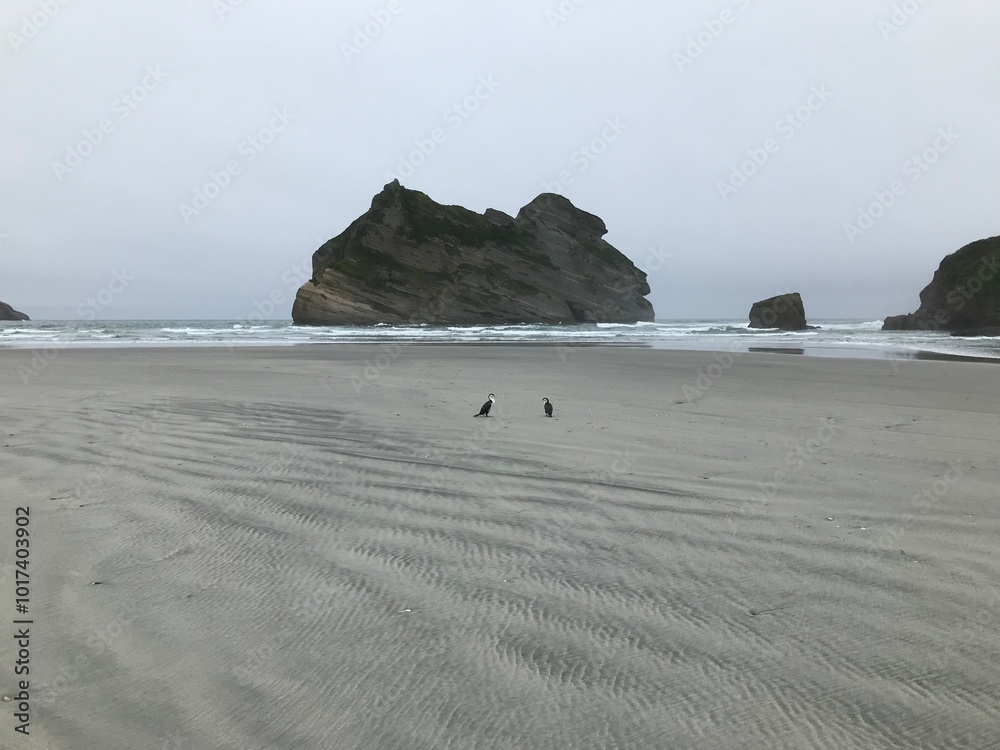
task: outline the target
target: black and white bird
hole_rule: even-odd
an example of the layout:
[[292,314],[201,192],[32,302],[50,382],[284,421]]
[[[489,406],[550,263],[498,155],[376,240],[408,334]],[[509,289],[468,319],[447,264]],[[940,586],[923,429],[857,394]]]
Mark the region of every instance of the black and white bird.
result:
[[543,398],[544,407],[544,411],[546,416],[551,418],[553,415],[553,405],[550,403],[548,398]]
[[482,406],[478,414],[474,415],[474,417],[484,416],[488,417],[491,409],[496,400],[494,394],[490,393],[486,402]]

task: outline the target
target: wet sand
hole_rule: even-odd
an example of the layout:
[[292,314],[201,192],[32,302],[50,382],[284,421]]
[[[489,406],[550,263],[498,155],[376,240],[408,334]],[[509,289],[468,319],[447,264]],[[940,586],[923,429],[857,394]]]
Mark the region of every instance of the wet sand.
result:
[[[0,494],[3,613],[13,615],[14,508],[31,508],[31,737],[17,736],[7,701],[0,746],[42,748],[941,748],[1000,747],[1000,591],[997,367],[967,362],[860,360],[593,347],[313,346],[276,349],[62,350],[40,370],[30,369],[30,351],[0,350]],[[0,693],[16,695],[13,639],[0,645]],[[499,399],[489,419],[472,418],[490,391]],[[555,404],[555,418],[543,417],[542,396]]]

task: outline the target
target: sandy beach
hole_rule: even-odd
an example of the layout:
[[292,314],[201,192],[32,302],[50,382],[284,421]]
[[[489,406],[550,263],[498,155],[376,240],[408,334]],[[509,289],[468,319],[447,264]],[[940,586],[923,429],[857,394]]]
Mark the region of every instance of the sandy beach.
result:
[[[1000,504],[998,366],[970,362],[858,360],[604,347],[338,346],[232,349],[63,349],[38,369],[29,350],[0,350],[0,509],[3,616],[15,617],[15,508],[30,507],[30,737],[15,733],[14,700],[4,702],[0,747],[69,749],[480,748],[1000,748]],[[0,693],[17,696],[17,642],[5,636],[0,647]],[[491,418],[472,418],[490,391],[498,397]],[[543,417],[542,397],[553,401],[555,418]]]

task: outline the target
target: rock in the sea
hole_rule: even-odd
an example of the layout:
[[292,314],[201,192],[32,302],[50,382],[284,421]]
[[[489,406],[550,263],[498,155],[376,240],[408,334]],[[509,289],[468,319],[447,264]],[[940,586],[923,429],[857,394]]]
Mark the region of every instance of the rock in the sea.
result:
[[1000,326],[994,326],[990,327],[984,327],[966,330],[961,329],[950,332],[952,336],[961,337],[991,337],[1000,338]]
[[974,242],[947,256],[942,260],[930,283],[920,293],[920,307],[912,313],[887,317],[883,323],[882,330],[918,330],[954,332],[961,331],[963,335],[997,335],[982,331],[996,330],[1000,325],[1000,236]]
[[0,302],[0,320],[7,321],[28,321],[29,317],[23,313],[15,310],[8,304]]
[[374,197],[370,208],[341,234],[325,243],[313,256],[313,277],[298,290],[292,311],[295,323],[311,325],[370,325],[382,323],[483,324],[617,322],[653,321],[654,315],[645,274],[603,238],[608,229],[600,218],[577,208],[563,196],[547,193],[538,196],[514,217],[491,208],[482,215],[461,207],[440,205],[422,193],[404,188],[395,180]]
[[775,328],[785,330],[803,330],[809,328],[806,321],[803,302],[799,293],[789,293],[753,303],[749,315],[749,327],[754,328]]

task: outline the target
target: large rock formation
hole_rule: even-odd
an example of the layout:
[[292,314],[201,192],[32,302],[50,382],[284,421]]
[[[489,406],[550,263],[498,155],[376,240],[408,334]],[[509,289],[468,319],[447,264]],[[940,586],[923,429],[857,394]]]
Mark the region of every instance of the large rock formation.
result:
[[922,330],[960,332],[964,335],[991,335],[988,330],[1000,327],[1000,236],[974,242],[947,256],[942,260],[930,283],[920,293],[920,307],[913,313],[887,317],[883,324],[883,330]]
[[29,317],[23,313],[15,310],[9,305],[3,302],[0,302],[0,321],[28,321]]
[[749,315],[749,328],[775,328],[785,330],[804,330],[808,328],[805,315],[803,302],[799,293],[789,293],[753,303]]
[[353,222],[343,233],[323,245],[313,256],[313,277],[299,289],[291,312],[297,324],[320,325],[398,323],[481,324],[620,322],[653,321],[654,310],[644,296],[650,292],[645,275],[625,256],[601,238],[608,232],[602,219],[576,208],[567,198],[546,192],[521,209],[516,218],[491,208],[482,215],[458,206],[441,206],[422,193],[404,188],[395,180],[373,199],[370,210]]

